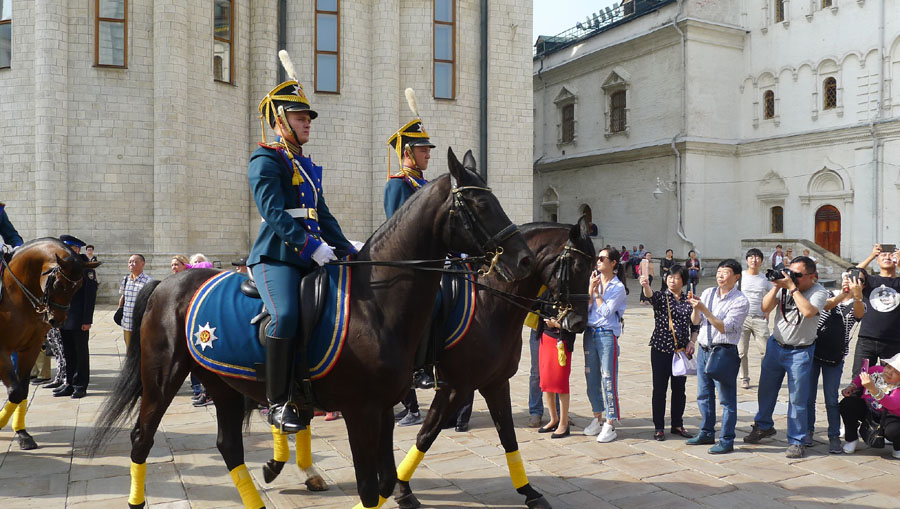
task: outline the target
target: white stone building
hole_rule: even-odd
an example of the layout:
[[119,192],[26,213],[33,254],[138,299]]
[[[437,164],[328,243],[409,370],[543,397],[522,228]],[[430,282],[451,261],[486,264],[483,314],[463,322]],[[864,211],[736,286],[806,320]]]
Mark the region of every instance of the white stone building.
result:
[[897,0],[636,0],[605,10],[566,33],[539,39],[534,63],[535,143],[534,215],[571,222],[588,205],[599,228],[598,243],[629,247],[643,242],[657,256],[672,247],[680,260],[693,248],[704,258],[743,257],[742,238],[773,246],[780,239],[806,239],[849,260],[863,259],[876,242],[899,243],[900,230],[895,219],[900,211],[900,4]]
[[[446,149],[451,145],[460,155],[471,148],[481,164],[487,156],[488,180],[515,222],[531,218],[532,107],[530,90],[531,2],[493,0],[483,14],[483,2],[474,0],[376,0],[360,2],[333,0],[146,0],[24,1],[0,0],[0,201],[25,239],[71,233],[95,245],[104,264],[100,274],[107,298],[125,271],[128,253],[145,253],[153,277],[166,276],[171,254],[202,252],[225,263],[248,252],[260,224],[245,175],[248,159],[261,135],[256,104],[279,80],[277,48],[287,47],[313,108],[319,112],[306,152],[324,166],[328,203],[350,238],[363,240],[383,222],[382,189],[387,174],[388,136],[411,118],[402,90],[416,88],[422,118],[436,148],[427,175],[433,178],[446,171]],[[488,44],[481,44],[483,22]],[[481,145],[483,125],[487,144]]]

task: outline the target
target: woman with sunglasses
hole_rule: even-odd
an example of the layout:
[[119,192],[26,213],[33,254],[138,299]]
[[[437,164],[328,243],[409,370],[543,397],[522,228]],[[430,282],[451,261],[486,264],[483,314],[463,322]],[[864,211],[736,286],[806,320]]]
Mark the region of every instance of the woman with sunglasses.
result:
[[[622,319],[626,307],[627,287],[624,283],[625,275],[625,267],[620,262],[620,253],[614,249],[605,249],[599,252],[596,264],[596,269],[591,275],[589,289],[591,300],[589,307],[588,325],[584,334],[585,372],[588,396],[595,417],[582,433],[589,436],[597,435],[597,441],[601,443],[611,442],[616,439],[615,425],[620,415],[618,395],[618,339],[622,331]],[[603,411],[607,412],[605,422],[603,420]]]

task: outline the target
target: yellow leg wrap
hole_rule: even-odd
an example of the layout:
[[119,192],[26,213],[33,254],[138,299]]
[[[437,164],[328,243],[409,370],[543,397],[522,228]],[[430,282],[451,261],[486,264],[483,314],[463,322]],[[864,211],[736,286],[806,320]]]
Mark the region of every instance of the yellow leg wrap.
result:
[[424,457],[425,453],[419,450],[415,444],[408,453],[397,469],[398,480],[408,482],[411,478],[417,467]]
[[273,460],[281,462],[285,462],[289,461],[290,455],[288,440],[286,435],[280,432],[280,431],[276,426],[272,426],[272,430],[274,445],[274,455]]
[[515,489],[518,489],[528,484],[529,482],[527,478],[522,460],[520,454],[520,450],[506,453],[506,457],[509,471],[512,482]]
[[145,500],[144,487],[145,489],[146,467],[146,463],[139,464],[132,462],[130,467],[131,481],[130,492],[128,500],[128,503],[132,505],[141,505]]
[[297,433],[295,437],[296,445],[296,458],[297,464],[300,469],[305,470],[312,466],[311,445],[311,432],[308,425],[306,428]]
[[8,400],[0,412],[0,429],[2,429],[9,421],[12,416],[14,411],[17,409],[18,405],[9,401]]
[[372,507],[364,506],[361,501],[356,505],[355,505],[353,509],[378,509],[380,508],[386,503],[387,499],[379,494],[379,499],[377,505]]
[[264,507],[264,504],[245,464],[242,464],[230,471],[233,481],[238,490],[245,508],[248,509],[259,509]]
[[17,432],[25,429],[25,415],[27,411],[27,406],[28,400],[24,399],[18,404],[13,416],[12,422],[13,420],[12,426],[13,430]]

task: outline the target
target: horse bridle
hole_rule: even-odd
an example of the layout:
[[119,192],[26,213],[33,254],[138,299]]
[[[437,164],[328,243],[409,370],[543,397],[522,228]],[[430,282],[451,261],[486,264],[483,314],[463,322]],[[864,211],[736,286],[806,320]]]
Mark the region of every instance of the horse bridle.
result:
[[570,293],[570,288],[573,258],[575,254],[585,257],[590,264],[593,260],[593,256],[573,246],[569,239],[555,261],[554,276],[559,283],[559,287],[556,292],[551,298],[554,309],[560,310],[556,321],[560,321],[573,309],[572,302],[579,301],[586,301],[590,300],[589,294],[576,294]]
[[485,255],[485,264],[490,259],[488,270],[479,270],[480,275],[485,276],[491,274],[503,253],[502,243],[519,232],[518,226],[512,223],[493,235],[485,230],[461,195],[462,191],[482,191],[491,192],[492,188],[477,186],[461,186],[450,189],[453,197],[450,213],[451,219],[455,217],[460,220],[464,230],[470,234],[475,245],[480,245],[481,253]]
[[68,312],[70,305],[59,304],[51,300],[51,293],[57,276],[61,277],[70,283],[76,285],[82,281],[83,277],[76,280],[74,280],[67,276],[60,266],[56,265],[42,273],[41,276],[48,276],[45,282],[41,296],[39,297],[33,294],[15,275],[5,258],[0,255],[3,265],[34,309],[36,313],[44,315],[44,321],[49,323],[49,318],[50,308]]

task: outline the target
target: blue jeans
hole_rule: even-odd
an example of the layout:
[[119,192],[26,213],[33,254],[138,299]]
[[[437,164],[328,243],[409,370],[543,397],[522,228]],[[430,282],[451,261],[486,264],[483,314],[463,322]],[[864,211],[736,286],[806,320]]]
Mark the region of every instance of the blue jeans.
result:
[[781,388],[786,373],[788,377],[789,402],[787,438],[790,444],[802,445],[807,432],[808,416],[807,408],[810,385],[809,381],[812,369],[815,346],[791,350],[782,348],[771,335],[768,342],[766,352],[761,365],[758,394],[758,412],[754,420],[760,430],[767,430],[774,427],[774,422],[772,417],[778,394]]
[[[733,446],[737,416],[737,378],[720,382],[714,380],[706,375],[705,368],[711,351],[706,351],[697,344],[697,401],[701,417],[701,434],[711,437],[715,437],[715,427],[717,418],[716,399],[717,392],[723,410],[722,419],[722,424],[719,441],[722,445]],[[736,346],[728,346],[725,353],[733,358],[736,373],[741,362]]]
[[266,261],[254,265],[250,268],[264,304],[272,317],[266,331],[267,336],[289,339],[293,339],[296,335],[299,322],[299,284],[303,274],[299,268],[279,261],[265,259]]
[[815,407],[819,375],[821,371],[826,412],[828,423],[828,438],[839,437],[841,420],[838,402],[839,391],[844,361],[835,366],[822,365],[817,362],[813,361],[810,373],[809,394],[807,405],[809,440],[815,428]]
[[536,330],[531,330],[529,344],[531,365],[529,381],[529,395],[528,402],[530,415],[542,416],[544,411],[542,397],[542,392],[540,387],[539,362],[540,336]]
[[617,420],[620,414],[618,395],[618,357],[619,351],[616,337],[610,330],[587,328],[584,334],[585,373],[588,397],[594,413],[601,413],[606,411],[606,420]]

